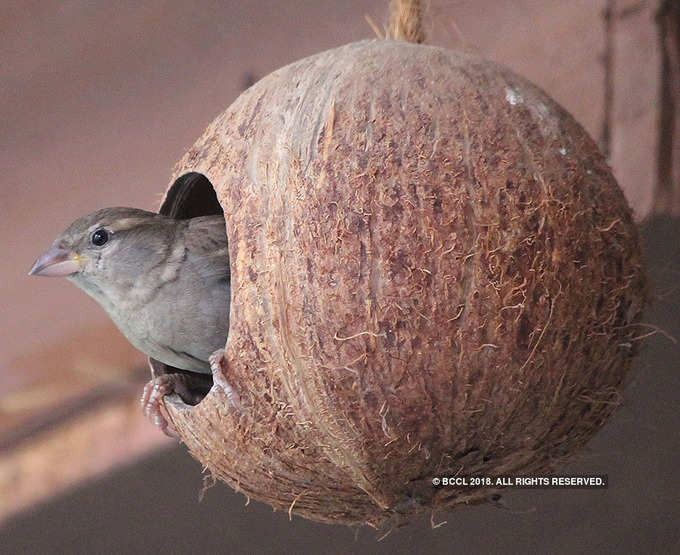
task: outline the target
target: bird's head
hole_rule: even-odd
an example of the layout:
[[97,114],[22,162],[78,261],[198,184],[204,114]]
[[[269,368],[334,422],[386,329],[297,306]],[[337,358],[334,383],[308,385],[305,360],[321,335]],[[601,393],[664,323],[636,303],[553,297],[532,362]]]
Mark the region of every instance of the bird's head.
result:
[[78,283],[84,281],[95,282],[104,280],[111,276],[131,276],[143,272],[151,261],[157,258],[158,242],[152,239],[156,236],[167,233],[166,218],[154,213],[132,208],[117,207],[102,209],[77,219],[62,233],[58,236],[47,251],[37,259],[28,274],[50,277],[66,277]]

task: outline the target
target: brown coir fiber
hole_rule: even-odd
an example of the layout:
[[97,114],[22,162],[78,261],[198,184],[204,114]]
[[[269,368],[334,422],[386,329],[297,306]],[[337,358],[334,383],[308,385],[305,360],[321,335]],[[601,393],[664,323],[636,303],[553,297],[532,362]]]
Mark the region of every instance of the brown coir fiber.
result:
[[423,16],[426,8],[424,0],[390,0],[390,7],[389,22],[387,28],[387,38],[406,41],[420,44],[425,42],[425,33],[423,23]]
[[[488,499],[494,491],[432,487],[432,476],[548,473],[588,441],[615,409],[636,348],[637,325],[644,302],[644,280],[637,234],[628,205],[598,149],[574,119],[538,88],[503,68],[474,56],[438,48],[391,41],[363,41],[318,54],[278,70],[251,87],[214,121],[176,167],[176,176],[192,170],[203,173],[213,184],[227,221],[232,277],[231,328],[220,372],[210,393],[194,408],[166,397],[166,407],[188,450],[216,476],[249,496],[307,518],[336,523],[382,525],[420,512]],[[238,405],[225,394],[225,382],[238,394]]]

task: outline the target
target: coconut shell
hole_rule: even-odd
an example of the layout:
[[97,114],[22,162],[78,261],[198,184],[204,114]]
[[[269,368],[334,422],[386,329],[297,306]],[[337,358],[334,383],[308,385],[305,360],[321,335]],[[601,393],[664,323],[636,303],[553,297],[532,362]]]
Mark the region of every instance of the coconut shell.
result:
[[[336,523],[381,525],[425,511],[487,500],[497,489],[433,488],[433,476],[547,473],[584,446],[616,408],[636,348],[637,324],[646,297],[638,237],[629,208],[598,148],[575,120],[537,87],[504,68],[476,56],[429,46],[375,40],[354,43],[307,58],[271,73],[242,94],[207,130],[176,166],[175,177],[197,171],[207,178],[194,180],[197,188],[213,186],[226,219],[232,279],[229,338],[211,391],[196,407],[166,396],[166,409],[188,450],[216,476],[248,496],[314,520]],[[188,216],[218,209],[208,194],[178,194],[175,187],[169,194]]]

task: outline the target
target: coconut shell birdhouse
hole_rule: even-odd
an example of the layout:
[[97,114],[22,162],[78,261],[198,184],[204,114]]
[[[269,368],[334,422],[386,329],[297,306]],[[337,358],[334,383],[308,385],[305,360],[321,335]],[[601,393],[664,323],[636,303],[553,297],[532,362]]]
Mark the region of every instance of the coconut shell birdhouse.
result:
[[637,326],[645,300],[645,283],[637,234],[629,207],[597,146],[574,119],[540,89],[500,66],[473,55],[400,41],[368,40],[323,52],[275,71],[251,87],[214,120],[176,166],[175,178],[194,171],[202,175],[179,190],[172,186],[163,209],[186,217],[223,211],[228,235],[232,285],[229,336],[209,393],[194,407],[171,395],[164,399],[168,416],[191,453],[217,477],[247,495],[294,514],[323,522],[379,525],[421,513],[489,499],[497,489],[434,488],[432,477],[547,473],[584,446],[614,411],[636,350]]

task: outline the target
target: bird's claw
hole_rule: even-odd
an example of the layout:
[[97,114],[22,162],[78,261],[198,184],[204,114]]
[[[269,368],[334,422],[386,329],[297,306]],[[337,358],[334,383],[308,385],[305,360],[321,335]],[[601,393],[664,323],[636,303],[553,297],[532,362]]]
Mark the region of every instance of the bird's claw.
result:
[[[168,373],[153,376],[155,377],[146,384],[140,401],[142,410],[149,421],[158,427],[167,435],[174,438],[179,438],[178,433],[167,417],[163,399],[167,394],[177,394],[186,403],[193,405],[198,404],[210,388],[205,386],[205,376],[195,375],[187,373]],[[224,352],[222,348],[211,355],[209,361],[214,379],[223,390],[234,407],[240,410],[241,406],[237,394],[223,378],[221,363]]]
[[238,394],[224,378],[224,374],[222,366],[222,362],[225,351],[224,349],[219,349],[212,353],[209,358],[209,362],[213,377],[213,381],[222,389],[234,408],[241,410],[242,406]]
[[164,374],[154,378],[146,384],[140,401],[142,410],[149,421],[161,429],[162,432],[170,437],[177,438],[178,436],[177,432],[163,412],[163,396],[175,392],[176,378],[176,374]]
[[218,349],[211,354],[208,359],[211,370],[214,376],[216,371],[220,371],[221,370],[220,366],[221,362],[220,362],[223,357],[225,353],[225,349]]

